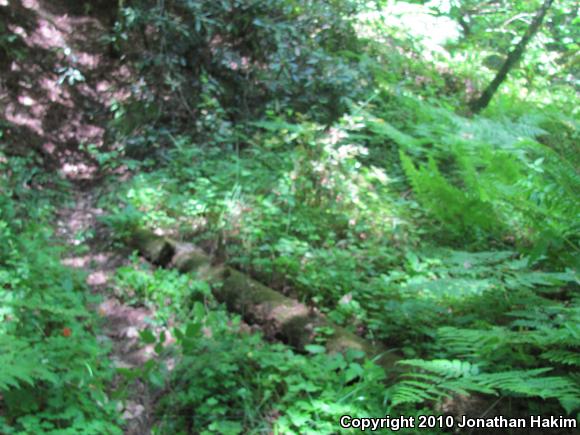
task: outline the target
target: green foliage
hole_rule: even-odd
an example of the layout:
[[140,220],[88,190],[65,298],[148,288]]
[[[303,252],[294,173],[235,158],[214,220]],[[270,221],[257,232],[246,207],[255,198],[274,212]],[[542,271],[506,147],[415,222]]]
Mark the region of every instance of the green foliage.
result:
[[[194,276],[148,267],[137,261],[118,270],[112,290],[127,303],[148,305],[162,327],[174,326],[175,346],[165,346],[166,333],[141,332],[141,339],[175,367],[151,361],[140,368],[124,371],[127,379],[144,378],[159,394],[155,433],[336,433],[340,415],[378,416],[434,413],[440,402],[453,395],[503,396],[526,412],[569,413],[579,410],[579,312],[578,298],[579,208],[577,76],[577,8],[569,0],[557,2],[540,33],[482,117],[466,117],[466,104],[493,75],[525,29],[539,2],[413,2],[457,22],[463,33],[430,45],[404,26],[381,9],[386,2],[285,0],[171,1],[118,2],[119,16],[105,42],[135,76],[129,99],[111,102],[106,147],[79,144],[105,172],[129,169],[134,177],[113,187],[100,205],[111,213],[103,218],[121,240],[143,226],[206,246],[222,260],[286,294],[308,303],[334,322],[405,355],[404,373],[388,385],[384,371],[355,353],[328,356],[318,343],[299,355],[280,343],[268,342],[217,304],[207,283]],[[81,277],[60,265],[62,253],[50,228],[52,213],[68,188],[30,158],[12,156],[3,147],[0,162],[0,433],[120,433],[120,421],[110,391],[113,372],[107,361],[108,347],[97,339],[99,324],[87,307],[95,302],[87,293]],[[0,52],[13,62],[27,55],[12,27],[0,23]],[[70,86],[86,79],[83,71],[59,64],[59,81]]]
[[[427,165],[417,169],[409,157],[401,152],[402,166],[410,180],[418,200],[427,207],[430,212],[439,220],[450,227],[460,237],[464,237],[473,231],[492,233],[500,229],[496,228],[493,208],[480,197],[478,186],[470,186],[473,191],[465,192],[451,184],[441,173],[434,159],[430,158]],[[470,175],[469,182],[475,184],[477,179],[474,172],[474,167],[470,165],[465,170]],[[463,163],[467,166],[468,162],[464,159]]]
[[[435,356],[442,359],[469,358],[442,338],[443,331],[465,331],[469,343],[489,344],[488,350],[464,362],[481,368],[481,377],[469,378],[404,377],[389,390],[391,403],[401,410],[418,401],[434,402],[455,393],[474,393],[550,399],[555,410],[557,399],[568,412],[576,408],[574,377],[568,374],[578,342],[571,334],[566,342],[509,341],[499,347],[498,337],[521,337],[521,326],[528,320],[518,307],[547,305],[567,316],[572,313],[568,305],[550,299],[563,288],[560,298],[567,300],[576,281],[573,271],[549,272],[530,269],[531,260],[513,250],[497,250],[494,239],[525,236],[526,227],[541,224],[530,211],[538,210],[529,191],[546,185],[545,173],[533,169],[539,153],[552,154],[541,144],[521,136],[538,137],[548,132],[527,119],[517,123],[505,119],[492,124],[498,132],[489,135],[490,120],[469,121],[442,110],[404,99],[416,112],[414,137],[368,114],[347,117],[328,131],[311,122],[291,123],[279,118],[270,118],[245,128],[246,137],[251,137],[254,148],[224,155],[218,148],[196,149],[180,139],[164,169],[134,178],[123,198],[132,207],[143,213],[144,222],[151,227],[181,228],[181,234],[208,231],[225,238],[229,263],[247,268],[275,287],[292,289],[298,297],[312,301],[335,322],[400,347],[409,358]],[[433,241],[456,241],[470,237],[471,246],[489,247],[487,251],[474,252],[416,244],[417,226],[404,221],[424,218],[425,214],[438,218],[446,232],[433,234]],[[544,204],[563,204],[559,217],[552,212],[554,226],[567,229],[570,199],[567,187]],[[381,159],[376,149],[394,141],[400,145],[400,158],[387,159],[383,165],[400,177],[393,179],[376,166]],[[394,193],[405,188],[406,175],[423,210],[410,201],[397,199]],[[441,123],[445,117],[461,130],[453,132]],[[514,326],[496,326],[515,316]],[[227,414],[232,408],[214,404]],[[418,168],[412,160],[428,162]],[[189,290],[173,284],[185,295]],[[520,251],[530,252],[524,244]]]
[[[94,332],[98,326],[94,315],[86,308],[90,300],[82,291],[86,289],[79,275],[59,264],[62,252],[51,243],[51,232],[45,222],[49,209],[34,203],[34,192],[22,193],[25,203],[12,201],[20,192],[11,175],[4,172],[0,179],[0,235],[3,241],[0,254],[0,393],[2,400],[0,418],[0,432],[7,434],[18,433],[61,433],[65,431],[92,434],[121,433],[115,403],[109,396],[107,383],[111,381],[113,372],[107,361],[107,347],[99,342]],[[15,165],[15,175],[22,176]]]
[[394,405],[407,403],[421,402],[426,400],[437,401],[455,394],[462,394],[467,395],[475,392],[489,394],[507,394],[529,396],[539,396],[543,399],[557,399],[569,413],[580,406],[580,387],[572,380],[563,377],[553,376],[542,376],[551,369],[543,369],[486,373],[481,373],[478,366],[467,362],[456,360],[405,360],[400,363],[421,371],[409,372],[403,375],[403,379],[392,388],[391,399]]
[[223,312],[215,311],[206,313],[202,305],[195,305],[194,310],[195,316],[182,328],[175,331],[181,353],[180,362],[171,375],[168,386],[174,393],[164,397],[160,409],[161,414],[156,433],[162,434],[191,432],[235,434],[271,431],[288,434],[309,432],[326,433],[336,431],[338,418],[346,413],[361,415],[382,415],[384,411],[383,370],[368,361],[364,362],[356,352],[344,356],[339,354],[330,356],[319,352],[316,346],[311,346],[311,355],[297,355],[283,345],[264,343],[258,335],[241,332],[239,319],[229,319]]
[[172,393],[163,396],[159,404],[157,420],[153,433],[161,434],[180,433],[223,433],[228,434],[274,432],[296,434],[307,431],[326,432],[335,431],[338,419],[347,413],[355,412],[366,415],[383,415],[385,407],[384,382],[385,371],[370,361],[363,360],[361,352],[353,351],[346,354],[326,355],[322,346],[316,345],[307,346],[308,355],[296,354],[282,344],[268,344],[259,334],[249,333],[249,327],[241,323],[239,318],[230,316],[217,305],[206,283],[194,280],[188,275],[177,275],[174,271],[161,270],[151,271],[128,267],[117,270],[117,286],[125,292],[125,296],[151,305],[155,312],[155,320],[167,323],[167,315],[182,325],[172,331],[176,341],[174,348],[164,348],[165,334],[158,340],[149,330],[140,334],[144,343],[157,344],[155,350],[177,364],[170,372],[162,365],[149,364],[131,374],[149,380],[153,388],[161,388]]
[[[558,399],[564,408],[569,412],[578,407],[580,397],[577,384],[564,365],[574,363],[572,355],[579,344],[575,330],[577,308],[572,309],[548,299],[536,296],[529,290],[538,285],[551,285],[560,283],[567,277],[556,274],[540,274],[523,270],[523,262],[506,263],[502,266],[495,263],[503,257],[492,253],[475,255],[464,254],[445,257],[451,261],[449,272],[458,273],[454,266],[465,269],[463,274],[474,276],[494,270],[486,268],[504,269],[507,274],[498,281],[490,277],[482,282],[486,302],[494,299],[493,292],[498,297],[488,318],[488,328],[444,327],[439,329],[435,337],[438,354],[452,357],[469,358],[471,362],[447,361],[412,361],[411,365],[427,370],[430,374],[410,373],[393,387],[393,401],[402,403],[429,400],[437,400],[449,394],[465,394],[470,391],[517,396],[521,394]],[[556,363],[556,376],[539,376],[552,369],[532,369],[543,361],[531,356],[543,350],[551,349],[541,358],[553,368]],[[454,308],[453,316],[458,325],[475,321],[469,310],[462,312]],[[449,291],[452,283],[448,279],[436,287],[423,284],[421,288],[440,288]],[[504,312],[506,317],[514,319],[509,327],[494,326],[498,321],[505,322]],[[483,324],[482,310],[478,310],[478,316],[474,326]],[[515,365],[530,369],[516,372],[508,370]],[[508,286],[508,292],[501,291],[502,281]],[[474,367],[484,368],[487,373],[481,374]],[[461,282],[464,287],[468,282]],[[522,291],[522,286],[529,288]]]
[[[580,186],[575,159],[569,151],[567,142],[577,135],[576,123],[570,122],[566,127],[570,130],[566,132],[552,125],[551,116],[528,114],[514,120],[503,117],[495,120],[483,118],[467,119],[418,101],[410,101],[409,105],[416,110],[414,124],[403,124],[413,135],[381,120],[391,116],[390,104],[384,105],[381,117],[366,115],[367,122],[372,132],[400,146],[401,165],[419,203],[424,206],[428,214],[440,222],[448,237],[477,242],[486,241],[489,237],[517,239],[523,252],[531,253],[531,262],[547,255],[550,261],[570,266],[576,265],[579,249],[575,220],[579,210],[574,197]],[[551,141],[551,135],[569,137],[561,143],[562,151],[539,143]]]
[[116,280],[116,285],[121,295],[130,303],[141,303],[145,301],[156,309],[156,318],[164,323],[176,317],[183,319],[187,318],[195,301],[203,301],[211,295],[210,288],[206,281],[197,280],[187,275],[182,275],[175,271],[160,269],[153,271],[134,265],[117,269]]
[[[455,305],[453,309],[454,326],[438,327],[434,337],[433,353],[446,358],[461,358],[461,360],[444,360],[436,361],[414,360],[408,363],[429,373],[409,372],[393,388],[393,401],[401,403],[440,399],[450,394],[466,394],[470,391],[519,397],[523,395],[557,399],[567,412],[577,410],[580,405],[580,392],[576,377],[578,338],[578,306],[576,298],[567,305],[551,298],[562,291],[560,286],[571,285],[571,290],[578,284],[574,274],[532,272],[526,269],[523,260],[509,260],[509,253],[487,253],[476,254],[456,253],[446,257],[450,273],[455,275],[463,265],[463,276],[476,277],[483,273],[487,279],[479,281],[482,286],[476,293],[494,307],[485,314],[481,308],[476,310],[469,304]],[[445,289],[448,293],[452,288],[449,278],[440,285],[421,284],[423,291]],[[450,325],[450,319],[433,321]],[[466,286],[469,281],[462,281],[461,285]],[[523,369],[514,371],[513,366]],[[432,327],[438,323],[429,323]]]
[[[318,112],[322,119],[335,119],[345,107],[346,100],[358,90],[351,86],[362,73],[353,67],[356,63],[344,53],[355,55],[360,45],[348,16],[354,14],[361,4],[354,1],[343,2],[262,0],[257,1],[180,1],[163,4],[151,1],[144,1],[135,6],[125,7],[115,30],[114,39],[126,53],[139,46],[141,71],[148,80],[148,85],[178,94],[179,98],[174,100],[174,118],[207,117],[208,101],[218,101],[231,117],[244,118],[261,112],[269,105],[292,107],[300,111]],[[149,109],[156,106],[150,97],[140,98]],[[157,114],[148,119],[159,119],[161,112]]]
[[18,340],[16,337],[1,336],[3,348],[7,350],[0,356],[3,370],[0,376],[0,389],[5,391],[12,387],[18,388],[22,385],[26,384],[33,386],[36,381],[55,381],[55,377],[47,367],[40,361],[39,357],[34,350],[27,346],[27,341]]

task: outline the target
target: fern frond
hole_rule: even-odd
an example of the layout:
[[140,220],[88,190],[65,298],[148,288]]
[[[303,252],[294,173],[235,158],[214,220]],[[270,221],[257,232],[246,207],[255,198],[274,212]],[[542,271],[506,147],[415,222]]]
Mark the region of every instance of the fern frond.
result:
[[395,406],[404,403],[417,403],[429,400],[437,401],[454,394],[468,394],[476,392],[488,394],[512,394],[555,399],[559,400],[566,409],[571,410],[580,403],[580,389],[577,383],[570,378],[559,376],[544,376],[552,368],[541,368],[530,370],[520,370],[491,373],[481,373],[478,366],[465,361],[453,360],[429,360],[403,360],[399,363],[417,369],[421,372],[408,372],[402,375],[401,379],[391,390],[391,400]]
[[0,391],[13,387],[17,388],[24,384],[33,385],[39,381],[56,382],[56,375],[51,371],[49,366],[41,361],[37,352],[26,343],[11,336],[0,337]]
[[572,351],[563,349],[555,349],[543,353],[539,356],[549,361],[567,365],[576,366],[580,367],[580,352],[576,351]]

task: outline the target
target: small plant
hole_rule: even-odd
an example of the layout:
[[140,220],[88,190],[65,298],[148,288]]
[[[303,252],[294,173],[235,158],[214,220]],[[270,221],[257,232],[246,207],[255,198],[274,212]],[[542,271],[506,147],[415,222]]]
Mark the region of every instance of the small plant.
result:
[[118,268],[116,276],[116,286],[121,293],[121,296],[131,303],[140,303],[144,301],[155,309],[157,320],[165,323],[173,318],[182,320],[187,319],[195,302],[204,301],[211,297],[211,290],[207,282],[195,279],[193,276],[180,274],[176,271],[172,270],[159,269],[152,271],[136,262],[133,266]]

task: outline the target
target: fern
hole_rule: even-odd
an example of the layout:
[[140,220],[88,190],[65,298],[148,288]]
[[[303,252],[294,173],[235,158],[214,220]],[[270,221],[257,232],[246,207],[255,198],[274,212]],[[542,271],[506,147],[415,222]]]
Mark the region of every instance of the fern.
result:
[[559,376],[543,376],[552,369],[546,368],[530,370],[516,370],[493,373],[481,373],[478,365],[458,360],[430,360],[403,360],[399,363],[419,370],[405,373],[402,378],[391,390],[391,400],[394,406],[406,403],[418,403],[428,400],[438,401],[454,394],[467,394],[475,392],[495,395],[502,394],[523,395],[531,397],[540,397],[544,399],[557,399],[568,412],[578,408],[580,404],[580,389],[577,383],[568,378]]
[[377,134],[388,138],[393,141],[403,149],[408,152],[412,153],[420,148],[421,142],[415,138],[401,131],[389,123],[381,119],[375,118],[367,114],[367,124],[371,131]]
[[563,349],[557,349],[553,350],[550,350],[541,354],[540,357],[549,361],[561,364],[580,367],[580,354],[578,351],[574,351]]
[[481,117],[470,119],[462,118],[456,115],[455,123],[459,130],[460,136],[476,138],[483,143],[487,143],[504,149],[513,150],[518,143],[523,139],[535,139],[541,135],[546,134],[546,131],[537,125],[537,120],[529,117],[522,117],[515,121],[506,118],[492,119]]
[[[59,433],[80,430],[92,425],[107,426],[106,433],[120,433],[114,402],[107,400],[105,385],[112,379],[113,371],[108,364],[107,347],[98,342],[93,332],[95,316],[88,310],[86,292],[77,291],[83,289],[81,277],[60,263],[61,251],[53,246],[48,227],[41,219],[32,219],[27,210],[13,207],[11,195],[0,195],[0,208],[0,233],[3,242],[0,251],[0,392],[2,399],[0,425],[0,433],[40,433],[60,429]],[[31,220],[29,226],[23,223]]]
[[569,144],[577,143],[577,122],[568,119],[564,124],[557,117],[540,114],[532,114],[513,119],[505,117],[468,119],[410,97],[397,97],[393,99],[403,106],[413,109],[412,123],[402,119],[397,122],[396,109],[386,110],[381,118],[368,114],[365,118],[366,126],[377,138],[368,139],[373,143],[380,143],[380,138],[398,144],[401,165],[418,201],[432,218],[441,222],[448,235],[464,240],[466,236],[473,241],[509,236],[530,242],[530,264],[546,256],[556,263],[574,267],[578,265],[580,254],[579,228],[577,217],[580,212],[580,203],[575,199],[580,187],[577,156],[555,142],[547,146],[540,143],[560,136]]
[[47,364],[39,359],[38,353],[25,342],[14,337],[10,336],[0,336],[0,376],[0,391],[13,387],[17,388],[27,384],[32,387],[36,382],[41,381],[56,382],[56,376]]
[[474,228],[495,233],[495,220],[489,218],[495,214],[492,207],[475,194],[463,191],[450,183],[441,173],[434,159],[430,158],[427,165],[417,168],[406,154],[401,151],[400,156],[402,166],[413,187],[419,201],[437,218],[458,234],[467,234],[472,233]]
[[499,360],[509,354],[516,360],[520,349],[525,348],[536,349],[542,351],[541,357],[553,362],[560,362],[570,365],[579,360],[574,355],[573,349],[578,347],[580,343],[577,334],[573,329],[574,325],[565,325],[561,327],[544,327],[534,330],[538,323],[533,321],[529,321],[525,323],[517,321],[513,324],[527,329],[511,330],[504,327],[493,327],[489,329],[464,329],[452,327],[438,328],[437,337],[439,345],[447,350],[449,354],[476,360],[493,361]]

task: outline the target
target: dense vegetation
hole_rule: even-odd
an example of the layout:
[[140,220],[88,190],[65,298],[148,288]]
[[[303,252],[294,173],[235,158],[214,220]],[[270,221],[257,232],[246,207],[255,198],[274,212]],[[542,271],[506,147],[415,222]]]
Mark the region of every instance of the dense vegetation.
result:
[[[63,242],[54,235],[55,211],[66,205],[73,182],[62,178],[38,151],[0,139],[0,433],[122,433],[124,427],[119,408],[133,379],[142,379],[155,394],[152,433],[339,433],[341,415],[364,417],[435,415],[505,416],[554,415],[577,418],[580,407],[580,299],[578,295],[580,236],[578,120],[578,3],[571,1],[492,1],[388,2],[279,0],[167,1],[88,2],[83,12],[89,15],[108,7],[112,24],[97,41],[110,57],[131,69],[132,85],[107,108],[106,147],[77,143],[99,167],[99,202],[112,246],[119,250],[137,229],[147,229],[200,245],[216,259],[311,307],[336,324],[400,356],[398,364],[386,370],[355,349],[335,354],[325,352],[326,329],[314,330],[315,342],[300,350],[245,323],[251,320],[217,302],[205,277],[157,267],[136,256],[117,270],[110,289],[127,305],[150,307],[156,314],[151,324],[176,338],[167,346],[165,332],[140,331],[142,343],[155,345],[156,358],[135,369],[116,369],[107,357],[111,351],[94,308],[100,296],[91,294],[80,273],[62,264]],[[30,55],[13,26],[0,23],[0,53],[10,60]],[[81,68],[61,70],[61,86],[72,89],[84,80]],[[486,105],[477,99],[502,70],[506,73]],[[79,234],[77,252],[84,253],[93,234]],[[1,119],[0,131],[11,132],[11,119]],[[521,59],[506,66],[513,52],[522,48]],[[531,37],[525,48],[517,46],[524,34]]]

